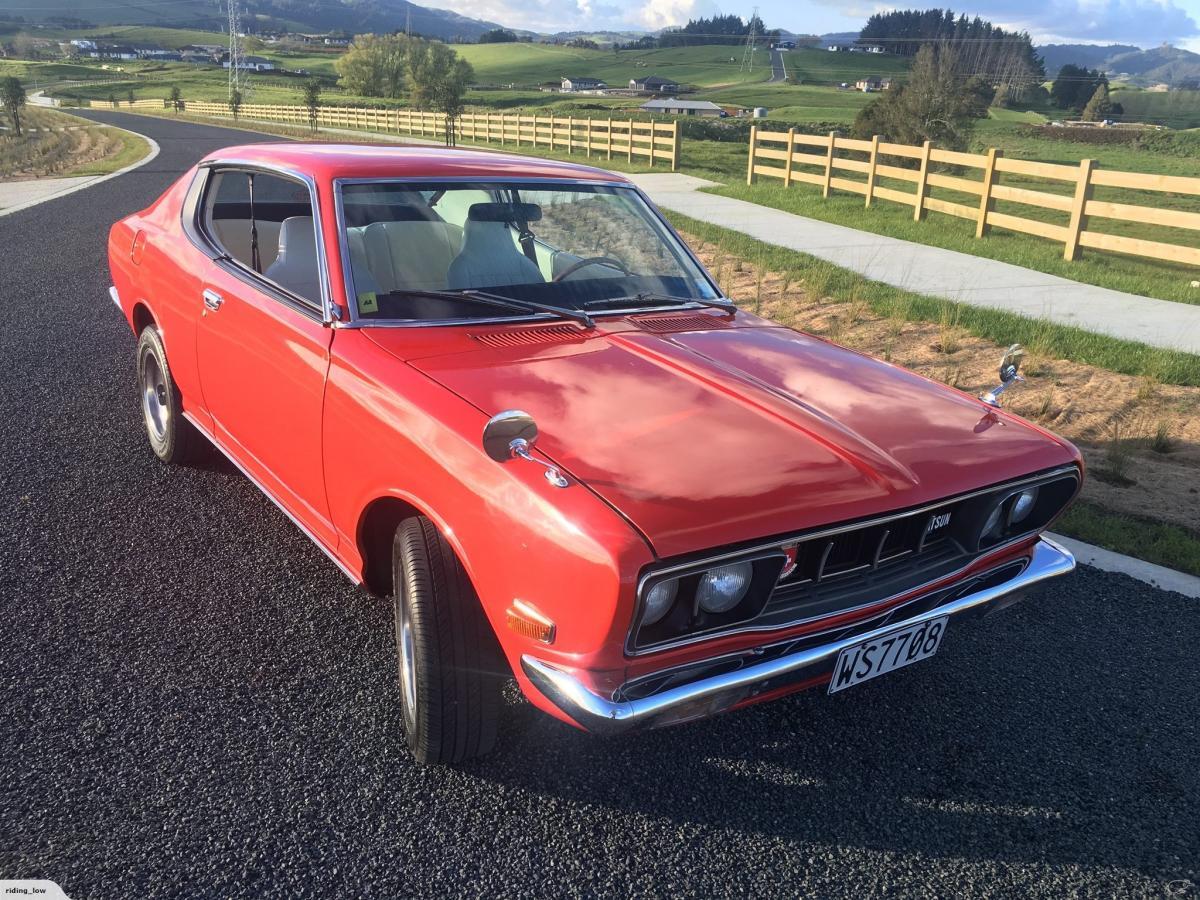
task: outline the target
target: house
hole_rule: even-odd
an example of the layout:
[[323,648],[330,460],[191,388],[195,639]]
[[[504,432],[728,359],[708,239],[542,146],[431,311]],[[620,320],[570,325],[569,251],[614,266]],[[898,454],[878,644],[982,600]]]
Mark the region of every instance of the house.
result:
[[[246,56],[240,61],[239,70],[258,71],[258,72],[275,70],[276,66],[272,61],[262,57],[254,56]],[[230,63],[227,58],[222,64],[224,68],[230,68]]]
[[652,75],[641,78],[630,79],[629,88],[636,91],[660,94],[673,94],[679,91],[680,85],[672,80]]
[[875,54],[880,54],[884,52],[883,47],[876,45],[868,45],[863,48],[864,52]]
[[826,49],[830,52],[845,52],[849,49],[846,45],[831,44]]
[[858,80],[855,85],[857,90],[865,93],[885,91],[890,89],[892,82],[891,78],[885,78],[878,76],[872,76]]
[[723,117],[727,115],[726,111],[718,105],[709,101],[679,100],[671,96],[671,98],[649,100],[639,108],[643,111],[654,114],[685,115],[712,117]]
[[137,53],[132,47],[126,46],[104,46],[88,51],[84,54],[90,58],[116,60],[132,60],[137,59]]
[[598,79],[586,77],[563,77],[561,83],[561,91],[566,92],[591,91],[596,90],[603,90],[607,88],[607,84],[603,81]]
[[98,48],[95,41],[88,39],[71,39],[70,45],[80,50],[94,50]]

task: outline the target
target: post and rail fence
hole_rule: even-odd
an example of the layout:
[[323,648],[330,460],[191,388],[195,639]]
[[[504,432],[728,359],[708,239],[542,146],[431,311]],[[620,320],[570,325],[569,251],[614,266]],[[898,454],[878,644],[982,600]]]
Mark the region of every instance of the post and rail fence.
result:
[[[569,154],[578,153],[592,159],[623,159],[628,163],[645,160],[651,167],[661,161],[677,172],[680,160],[681,136],[678,122],[645,121],[628,118],[590,118],[489,113],[463,113],[456,121],[456,139],[480,144],[565,150]],[[445,115],[438,113],[401,109],[319,106],[316,126],[425,137],[436,139],[445,137]],[[244,103],[239,107],[238,118],[271,121],[305,128],[310,125],[309,110],[306,106]],[[183,110],[197,115],[230,118],[234,116],[227,102],[183,101]],[[138,100],[131,107],[171,108],[170,100]],[[91,101],[96,108],[130,108],[129,102]]]
[[[930,141],[919,146],[843,137],[834,132],[821,136],[751,127],[746,184],[754,184],[759,177],[780,179],[786,188],[797,182],[820,187],[826,199],[836,190],[862,195],[868,209],[879,199],[911,206],[915,221],[922,221],[930,210],[975,222],[975,237],[983,238],[993,226],[1062,243],[1066,260],[1078,259],[1083,248],[1140,256],[1180,264],[1200,266],[1200,246],[1170,243],[1091,230],[1088,220],[1097,219],[1200,231],[1200,212],[1095,199],[1093,192],[1098,187],[1150,192],[1157,204],[1165,193],[1200,198],[1200,178],[1102,169],[1090,158],[1070,165],[1005,158],[1000,150],[991,147],[984,155],[938,149]],[[1065,225],[996,210],[997,201],[1053,211],[1068,219]],[[1062,194],[1002,183],[1002,175],[1045,180],[1065,187]],[[934,187],[977,198],[971,205],[931,195]],[[881,179],[912,184],[911,192],[879,183]],[[977,178],[947,173],[946,167],[980,173]],[[909,165],[895,165],[896,159],[907,160]]]

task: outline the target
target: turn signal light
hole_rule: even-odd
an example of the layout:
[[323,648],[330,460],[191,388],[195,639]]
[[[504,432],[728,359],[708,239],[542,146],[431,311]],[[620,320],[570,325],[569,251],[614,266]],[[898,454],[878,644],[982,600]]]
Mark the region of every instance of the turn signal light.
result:
[[515,600],[512,605],[506,612],[506,624],[509,629],[522,636],[548,644],[554,643],[556,628],[554,623],[528,604],[520,600]]

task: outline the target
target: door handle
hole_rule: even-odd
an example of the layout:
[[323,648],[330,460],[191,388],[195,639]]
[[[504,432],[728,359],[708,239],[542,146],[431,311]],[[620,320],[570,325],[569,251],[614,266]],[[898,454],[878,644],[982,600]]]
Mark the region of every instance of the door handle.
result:
[[220,308],[224,301],[221,295],[211,290],[205,289],[202,295],[204,304],[209,310],[216,311]]

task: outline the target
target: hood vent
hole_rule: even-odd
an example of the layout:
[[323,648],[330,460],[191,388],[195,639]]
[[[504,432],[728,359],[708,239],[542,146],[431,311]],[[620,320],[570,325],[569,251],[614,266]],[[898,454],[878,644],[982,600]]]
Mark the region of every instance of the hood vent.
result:
[[728,328],[730,324],[728,319],[701,313],[695,314],[673,314],[638,316],[630,317],[630,321],[642,330],[654,333],[667,333]]
[[557,326],[533,328],[509,331],[500,331],[477,333],[471,335],[473,339],[489,347],[504,348],[527,345],[560,343],[583,338],[583,331],[575,326]]

